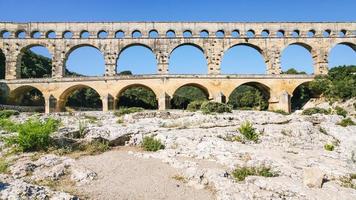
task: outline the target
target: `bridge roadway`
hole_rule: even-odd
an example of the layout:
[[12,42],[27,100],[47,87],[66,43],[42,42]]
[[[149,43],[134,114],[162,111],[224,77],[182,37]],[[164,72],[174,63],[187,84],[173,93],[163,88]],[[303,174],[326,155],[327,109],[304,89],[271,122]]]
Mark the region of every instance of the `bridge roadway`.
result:
[[1,93],[8,96],[9,101],[16,105],[17,102],[21,100],[23,94],[32,89],[36,88],[42,93],[45,100],[45,112],[59,112],[64,110],[67,99],[71,93],[80,88],[92,88],[101,96],[103,111],[114,110],[118,98],[126,89],[137,86],[142,86],[153,91],[157,98],[159,110],[164,110],[169,108],[170,100],[178,89],[184,86],[194,86],[203,90],[211,101],[226,102],[234,89],[243,84],[257,87],[265,94],[269,97],[269,110],[275,110],[280,109],[290,113],[291,107],[291,98],[294,92],[297,87],[314,79],[314,75],[290,75],[286,74],[254,75],[157,75],[112,76],[92,77],[74,77],[52,78],[26,79],[0,80],[0,85],[3,91]]

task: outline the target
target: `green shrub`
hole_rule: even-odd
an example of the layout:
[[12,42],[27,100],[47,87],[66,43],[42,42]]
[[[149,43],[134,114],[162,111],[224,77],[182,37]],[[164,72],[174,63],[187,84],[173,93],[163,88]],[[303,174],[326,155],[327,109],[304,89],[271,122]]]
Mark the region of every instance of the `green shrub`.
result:
[[248,176],[257,176],[270,177],[274,177],[278,176],[278,174],[271,172],[271,169],[267,167],[257,167],[259,168],[253,167],[238,167],[240,168],[236,168],[232,173],[233,176],[236,180],[241,181],[246,180],[244,179]]
[[271,112],[273,112],[284,115],[289,115],[289,113],[284,111],[285,110],[278,109],[273,111]]
[[258,141],[259,136],[255,129],[255,127],[254,129],[251,122],[247,121],[245,122],[238,128],[239,132],[243,135],[245,139],[256,142]]
[[143,138],[142,146],[144,150],[149,151],[157,151],[161,149],[164,149],[164,145],[162,144],[160,140],[156,139],[153,137],[151,137],[147,136]]
[[205,100],[197,100],[190,102],[187,107],[187,110],[193,112],[201,109],[202,104],[207,101]]
[[0,113],[0,119],[8,118],[13,115],[19,115],[19,112],[14,110],[1,110]]
[[83,144],[79,146],[79,150],[82,151],[86,152],[90,155],[95,155],[108,151],[110,149],[109,142],[107,141],[103,141],[96,140],[89,142],[90,143]]
[[0,129],[10,132],[15,132],[17,129],[17,125],[14,123],[9,119],[4,118],[0,118]]
[[5,159],[4,158],[0,158],[0,174],[3,173],[7,173],[8,172],[8,168],[9,166]]
[[342,115],[340,116],[346,117],[347,115],[347,111],[344,109],[338,106],[336,106],[335,109],[337,115]]
[[6,139],[6,142],[11,145],[13,144],[17,145],[23,151],[31,151],[46,150],[50,146],[51,142],[50,134],[57,130],[59,125],[59,121],[50,118],[42,122],[38,119],[30,119],[25,122],[21,124],[17,124],[14,129],[19,134]]
[[324,147],[325,150],[329,151],[333,151],[334,149],[334,145],[332,144],[325,144]]
[[127,114],[139,112],[142,112],[144,109],[140,107],[130,107],[128,108],[121,108],[113,114],[115,114],[117,116],[121,116]]
[[351,118],[345,118],[343,119],[339,122],[336,124],[344,127],[345,127],[353,125],[356,125]]
[[201,106],[201,110],[204,114],[215,113],[223,113],[227,112],[231,113],[232,111],[232,107],[229,105],[223,103],[213,102],[204,102]]
[[326,114],[326,115],[330,114],[330,111],[322,108],[314,107],[315,108],[310,108],[303,110],[302,115],[311,115],[319,113],[320,114]]

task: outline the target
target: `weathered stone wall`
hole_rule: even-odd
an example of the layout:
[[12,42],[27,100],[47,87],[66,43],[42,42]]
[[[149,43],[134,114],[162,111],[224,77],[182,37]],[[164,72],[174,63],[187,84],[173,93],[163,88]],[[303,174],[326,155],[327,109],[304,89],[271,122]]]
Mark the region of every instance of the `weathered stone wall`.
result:
[[[346,44],[356,50],[356,23],[246,23],[192,22],[188,23],[178,22],[130,22],[108,23],[70,23],[0,23],[0,48],[6,56],[6,79],[13,79],[20,78],[20,71],[19,62],[22,50],[35,45],[41,45],[49,49],[53,59],[52,76],[58,78],[64,76],[65,64],[68,55],[76,48],[87,45],[94,47],[101,51],[104,57],[106,66],[105,75],[110,76],[115,75],[116,62],[122,51],[126,48],[133,45],[141,45],[150,49],[157,56],[157,74],[168,74],[169,58],[172,51],[181,45],[190,44],[199,48],[205,55],[208,65],[208,74],[220,74],[220,64],[225,51],[236,45],[247,45],[259,51],[264,58],[267,67],[266,74],[281,74],[280,57],[285,48],[292,44],[296,44],[305,47],[311,54],[314,61],[314,74],[327,74],[329,50],[337,44]],[[90,36],[86,38],[81,37],[82,32],[88,32]],[[169,31],[174,32],[174,37],[166,36]],[[201,36],[200,32],[208,32],[208,37]],[[189,38],[183,35],[188,32],[192,35]],[[149,33],[156,32],[158,36],[154,37]],[[134,37],[136,32],[140,32],[140,37]],[[71,32],[72,37],[64,37]],[[104,37],[99,37],[104,33]],[[122,38],[119,33],[123,34]]]

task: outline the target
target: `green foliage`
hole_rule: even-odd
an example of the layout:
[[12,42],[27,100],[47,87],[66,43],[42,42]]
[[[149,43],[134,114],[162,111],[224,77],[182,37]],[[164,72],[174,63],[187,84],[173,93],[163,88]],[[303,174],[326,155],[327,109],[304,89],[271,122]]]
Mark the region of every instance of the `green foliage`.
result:
[[246,180],[244,179],[248,176],[257,176],[270,177],[274,177],[278,176],[278,174],[271,172],[271,169],[263,166],[264,167],[239,167],[235,169],[232,173],[233,176],[236,180],[241,181]]
[[273,112],[284,115],[289,115],[289,113],[288,113],[283,110],[278,109],[273,111],[271,112]]
[[326,115],[330,114],[330,111],[322,108],[314,107],[315,108],[310,108],[303,110],[302,115],[311,115],[319,113],[320,114],[326,114]]
[[14,123],[9,119],[4,118],[0,118],[0,129],[10,132],[15,132],[17,129],[17,125]]
[[19,134],[6,139],[6,142],[11,145],[15,144],[23,151],[33,151],[46,150],[50,146],[51,142],[50,134],[57,130],[59,125],[59,121],[50,118],[42,122],[38,119],[30,119],[25,122],[21,124],[14,125],[14,130]]
[[122,71],[117,74],[119,75],[133,75],[131,71],[127,70],[123,71]]
[[345,100],[356,97],[356,66],[353,65],[349,66],[341,66],[330,69],[328,75],[324,76],[318,76],[315,80],[311,82],[310,87],[312,90],[317,91],[324,94],[328,99]]
[[230,105],[222,103],[215,102],[211,102],[207,101],[203,103],[202,103],[201,107],[201,111],[205,114],[218,113],[224,113],[226,112],[231,113],[232,111],[232,107]]
[[345,118],[343,119],[339,122],[336,124],[344,127],[355,125],[356,125],[356,123],[350,118]]
[[8,172],[9,165],[7,161],[6,162],[5,158],[0,158],[0,174],[3,174]]
[[171,107],[174,109],[187,109],[187,107],[191,102],[196,101],[202,101],[207,100],[207,96],[205,92],[201,89],[193,86],[183,86],[176,91],[171,101]]
[[95,109],[99,108],[100,109],[102,105],[100,96],[94,89],[90,88],[82,88],[77,90],[76,90],[68,97],[67,104],[65,105],[72,107],[91,108],[95,108]]
[[329,151],[333,151],[334,149],[334,145],[332,144],[325,144],[324,147],[325,150]]
[[291,99],[291,106],[292,110],[297,110],[302,108],[313,96],[317,96],[309,87],[309,83],[305,83],[297,87],[293,93],[293,95]]
[[306,74],[306,72],[302,71],[300,72],[295,69],[295,68],[291,68],[286,71],[283,71],[282,74]]
[[138,107],[132,107],[128,108],[120,108],[118,111],[114,112],[114,116],[115,115],[119,117],[123,115],[128,114],[139,112],[145,111],[143,110],[145,109]]
[[261,91],[258,89],[252,86],[246,85],[242,85],[235,89],[231,94],[229,98],[229,102],[228,103],[233,106],[234,109],[244,109],[249,108],[257,110],[266,110],[268,107],[268,97],[263,95]]
[[143,138],[142,146],[144,150],[149,151],[158,151],[158,150],[166,148],[164,146],[159,139],[155,139],[154,137],[151,137],[147,136]]
[[0,113],[0,119],[3,119],[11,117],[13,115],[19,115],[19,112],[14,110],[1,110]]
[[245,139],[256,142],[258,141],[259,135],[256,131],[251,122],[247,121],[240,125],[240,127],[238,129],[240,133],[244,136]]
[[147,109],[157,109],[158,107],[158,102],[156,98],[155,94],[152,90],[145,88],[147,87],[136,86],[138,87],[134,87],[126,89],[121,95],[118,100],[118,106],[116,107],[139,107]]
[[341,184],[341,186],[348,188],[351,188],[356,190],[356,185],[353,180],[356,179],[356,174],[354,173],[351,174],[340,178]]
[[51,59],[37,54],[33,52],[29,49],[26,49],[26,50],[21,53],[23,53],[21,58],[21,78],[35,78],[50,77],[51,75],[51,71],[52,61]]
[[190,102],[187,107],[187,110],[193,112],[201,109],[202,104],[206,102],[208,100],[196,100],[191,102]]
[[346,117],[347,115],[347,111],[344,109],[338,106],[336,106],[335,109],[337,115],[342,115],[340,116]]
[[79,147],[79,150],[85,152],[90,155],[95,155],[100,154],[109,150],[110,150],[109,142],[107,141],[103,141],[95,140],[85,144],[81,144]]

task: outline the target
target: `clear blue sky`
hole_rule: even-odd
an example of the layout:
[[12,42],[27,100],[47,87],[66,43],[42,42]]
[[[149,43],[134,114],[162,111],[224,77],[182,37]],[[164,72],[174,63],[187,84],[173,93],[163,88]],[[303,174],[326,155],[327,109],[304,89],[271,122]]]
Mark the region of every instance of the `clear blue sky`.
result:
[[[26,22],[31,21],[93,21],[97,22],[104,21],[244,21],[352,21],[356,21],[356,0],[301,0],[297,1],[279,0],[157,0],[64,0],[57,1],[35,0],[0,0],[0,21]],[[259,54],[246,47],[237,47],[227,52],[222,62],[222,73],[264,73],[266,68]],[[206,73],[207,69],[204,57],[198,50],[188,46],[184,46],[173,52],[170,61],[170,72],[175,73]],[[118,71],[131,70],[136,73],[156,73],[156,65],[154,57],[146,48],[133,47],[126,50],[120,57],[118,64]],[[102,55],[94,49],[84,48],[73,52],[68,61],[67,65],[70,70],[90,75],[99,75],[104,72]],[[307,51],[300,47],[292,46],[285,50],[281,59],[283,70],[292,67],[309,72],[313,72],[311,57]],[[351,48],[340,45],[333,49],[329,58],[330,66],[342,64],[356,64],[356,54]],[[47,55],[41,48],[34,48],[36,52]]]

